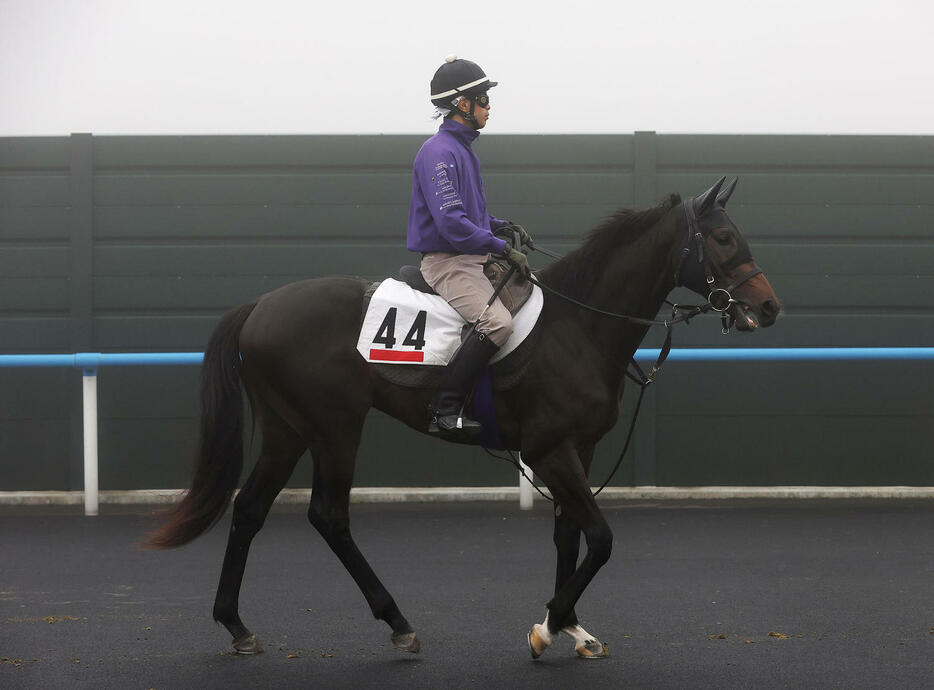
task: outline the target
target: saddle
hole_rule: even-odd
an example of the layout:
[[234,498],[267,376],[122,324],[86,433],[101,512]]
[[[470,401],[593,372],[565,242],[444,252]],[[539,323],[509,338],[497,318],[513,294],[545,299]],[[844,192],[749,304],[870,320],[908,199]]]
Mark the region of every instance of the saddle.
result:
[[[403,266],[390,278],[370,285],[364,295],[363,316],[357,349],[378,375],[395,384],[410,387],[435,388],[447,362],[459,345],[464,334],[469,327],[452,307],[432,290],[416,266]],[[543,302],[542,291],[530,282],[511,278],[498,295],[514,318],[514,333],[492,360],[490,370],[493,387],[497,390],[505,390],[515,385],[524,373],[538,342],[538,318]],[[489,262],[483,270],[492,283],[497,286],[510,269],[496,262]]]

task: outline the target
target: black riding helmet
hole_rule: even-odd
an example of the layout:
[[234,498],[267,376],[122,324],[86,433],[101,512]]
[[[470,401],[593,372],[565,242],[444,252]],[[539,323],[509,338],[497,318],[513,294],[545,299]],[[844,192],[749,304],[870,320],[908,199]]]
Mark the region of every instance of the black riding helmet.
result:
[[[443,108],[452,108],[454,100],[460,96],[470,97],[478,95],[497,85],[497,82],[491,81],[486,75],[480,66],[471,61],[459,58],[455,55],[449,55],[445,58],[445,62],[435,73],[430,84],[430,100],[435,106]],[[473,119],[473,105],[472,103],[468,119]]]

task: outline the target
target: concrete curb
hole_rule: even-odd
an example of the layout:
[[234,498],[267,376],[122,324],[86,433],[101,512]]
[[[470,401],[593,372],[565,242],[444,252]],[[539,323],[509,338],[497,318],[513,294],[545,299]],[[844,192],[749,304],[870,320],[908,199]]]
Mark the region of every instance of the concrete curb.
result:
[[[819,486],[752,487],[713,486],[705,487],[669,487],[641,486],[637,487],[606,487],[600,496],[600,500],[643,501],[701,501],[747,499],[786,500],[871,499],[904,500],[934,499],[934,487],[884,486],[859,487]],[[364,487],[352,489],[350,500],[354,503],[445,502],[484,501],[519,501],[519,487]],[[85,501],[82,491],[22,491],[18,492],[0,492],[0,505],[81,505]],[[101,491],[99,497],[101,504],[127,505],[132,504],[150,505],[170,504],[179,502],[185,491],[178,489],[163,490]],[[310,500],[311,489],[284,489],[277,499],[278,504],[305,504]]]

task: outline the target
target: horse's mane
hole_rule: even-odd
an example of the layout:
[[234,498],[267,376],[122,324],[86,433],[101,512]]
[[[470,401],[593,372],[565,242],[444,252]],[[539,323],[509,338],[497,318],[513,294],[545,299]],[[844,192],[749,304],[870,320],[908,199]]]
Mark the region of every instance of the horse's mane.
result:
[[582,300],[590,295],[614,251],[619,246],[632,243],[660,221],[662,217],[682,201],[679,195],[673,194],[657,206],[646,210],[619,209],[591,231],[582,245],[541,271],[542,282],[563,293]]

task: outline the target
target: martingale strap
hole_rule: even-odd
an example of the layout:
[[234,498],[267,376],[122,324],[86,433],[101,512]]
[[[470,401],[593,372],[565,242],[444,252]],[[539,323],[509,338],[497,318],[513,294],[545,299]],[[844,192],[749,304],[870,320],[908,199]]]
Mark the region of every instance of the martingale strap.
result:
[[672,345],[672,329],[669,325],[666,335],[665,340],[650,374],[646,375],[641,367],[634,358],[630,360],[629,365],[637,371],[638,376],[634,375],[627,369],[626,374],[628,378],[644,388],[653,383],[662,365],[666,360],[670,353]]

